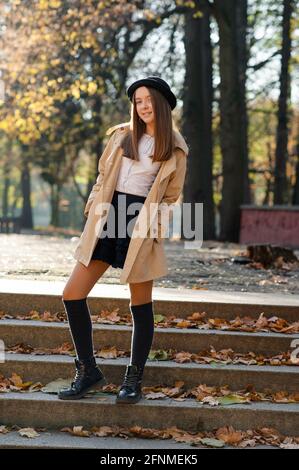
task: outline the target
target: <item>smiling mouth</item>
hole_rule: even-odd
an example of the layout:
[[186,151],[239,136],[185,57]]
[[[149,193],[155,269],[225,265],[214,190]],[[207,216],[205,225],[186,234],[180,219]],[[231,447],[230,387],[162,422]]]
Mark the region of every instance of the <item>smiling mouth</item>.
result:
[[151,113],[146,113],[142,115],[145,116],[145,117],[151,115],[153,113],[149,112]]

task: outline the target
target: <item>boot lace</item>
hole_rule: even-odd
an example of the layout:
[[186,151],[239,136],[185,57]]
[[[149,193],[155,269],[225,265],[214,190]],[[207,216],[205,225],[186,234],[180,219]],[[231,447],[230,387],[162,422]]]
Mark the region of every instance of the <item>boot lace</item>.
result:
[[134,388],[136,386],[137,382],[141,381],[141,377],[142,373],[141,371],[129,374],[126,374],[123,382],[122,387]]
[[81,379],[83,379],[86,372],[84,368],[85,367],[80,367],[76,369],[76,371],[74,379],[71,385],[73,386],[78,384],[78,381],[79,383]]
[[123,387],[133,388],[135,385],[138,379],[137,375],[132,375],[134,376],[125,376],[124,382],[123,383]]

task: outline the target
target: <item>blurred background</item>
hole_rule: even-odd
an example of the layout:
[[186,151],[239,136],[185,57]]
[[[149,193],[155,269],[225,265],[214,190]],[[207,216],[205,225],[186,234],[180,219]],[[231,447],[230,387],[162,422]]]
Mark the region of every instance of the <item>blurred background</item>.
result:
[[203,240],[240,241],[243,220],[243,241],[254,241],[245,237],[261,220],[266,225],[275,219],[274,210],[279,210],[278,226],[294,224],[285,228],[299,234],[299,33],[298,2],[294,0],[194,0],[135,1],[47,0],[1,0],[0,23],[0,221],[3,232],[11,221],[15,230],[52,230],[70,234],[80,231],[85,220],[83,209],[96,178],[98,161],[106,141],[105,131],[110,127],[130,119],[130,103],[125,93],[126,87],[133,81],[150,74],[166,79],[177,95],[178,104],[172,115],[190,149],[183,202],[204,203]]

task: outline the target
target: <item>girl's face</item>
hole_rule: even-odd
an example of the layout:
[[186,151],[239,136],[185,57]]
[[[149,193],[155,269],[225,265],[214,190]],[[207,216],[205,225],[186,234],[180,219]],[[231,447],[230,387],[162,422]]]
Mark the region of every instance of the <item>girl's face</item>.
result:
[[148,88],[144,86],[137,88],[135,92],[135,104],[137,113],[141,120],[142,119],[145,123],[146,124],[150,124],[154,122],[154,115],[151,98]]

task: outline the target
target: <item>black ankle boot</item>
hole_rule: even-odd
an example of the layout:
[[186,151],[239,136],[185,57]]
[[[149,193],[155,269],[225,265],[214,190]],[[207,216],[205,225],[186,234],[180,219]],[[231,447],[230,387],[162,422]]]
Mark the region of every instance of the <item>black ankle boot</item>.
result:
[[127,365],[127,366],[124,380],[118,393],[116,399],[116,403],[137,403],[142,397],[141,384],[143,372],[143,368],[133,364]]
[[76,371],[75,380],[71,383],[71,387],[62,389],[58,393],[58,398],[66,400],[77,399],[81,398],[89,391],[97,387],[102,386],[108,384],[101,370],[96,364],[95,358],[93,357],[86,360],[81,360],[75,359]]

